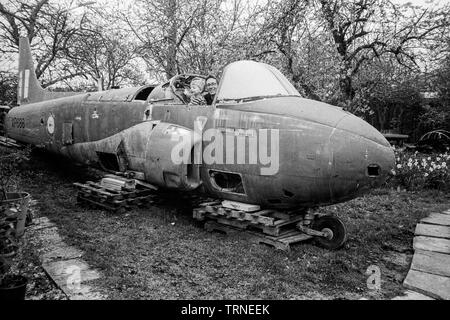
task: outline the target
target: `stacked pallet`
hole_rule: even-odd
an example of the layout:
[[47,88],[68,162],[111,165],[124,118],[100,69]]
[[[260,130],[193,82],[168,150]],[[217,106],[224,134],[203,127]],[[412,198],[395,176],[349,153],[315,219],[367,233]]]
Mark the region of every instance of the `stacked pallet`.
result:
[[4,136],[0,136],[0,145],[3,146],[11,148],[21,148],[22,146],[20,145],[14,140],[10,138],[8,138]]
[[125,179],[121,177],[112,177],[109,174],[98,183],[89,181],[83,184],[79,183],[74,183],[78,190],[77,200],[81,203],[90,204],[110,211],[119,212],[123,212],[133,208],[147,206],[153,203],[155,196],[154,189],[146,188],[137,188],[136,183],[130,179]]
[[251,212],[237,209],[232,209],[228,206],[224,206],[221,202],[213,202],[209,203],[204,203],[198,208],[194,209],[194,218],[200,221],[207,219],[214,220],[219,223],[242,229],[259,229],[265,234],[273,236],[279,236],[285,229],[291,229],[297,223],[303,220],[303,215],[296,211],[288,212],[283,212],[275,210],[259,210]]
[[297,242],[306,240],[312,238],[296,229],[296,224],[304,220],[304,212],[292,211],[262,210],[258,208],[236,202],[224,201],[225,202],[213,201],[214,202],[203,203],[193,211],[193,215],[196,220],[205,221],[205,229],[209,231],[220,231],[228,234],[238,231],[245,231],[247,236],[250,236],[254,242],[269,244],[279,249],[285,250],[289,250],[289,245]]
[[245,230],[245,232],[241,229],[215,222],[216,221],[207,221],[204,226],[206,230],[210,232],[217,231],[222,232],[228,235],[233,234],[239,234],[245,237],[249,241],[256,244],[265,244],[274,247],[274,248],[288,252],[290,251],[290,246],[293,244],[311,239],[313,237],[309,235],[303,233],[293,228],[284,232],[278,236],[272,236],[259,232]]
[[106,189],[110,189],[119,191],[124,190],[132,190],[136,189],[136,184],[135,180],[127,179],[119,179],[111,177],[105,177],[101,179],[100,184],[102,186],[106,188]]

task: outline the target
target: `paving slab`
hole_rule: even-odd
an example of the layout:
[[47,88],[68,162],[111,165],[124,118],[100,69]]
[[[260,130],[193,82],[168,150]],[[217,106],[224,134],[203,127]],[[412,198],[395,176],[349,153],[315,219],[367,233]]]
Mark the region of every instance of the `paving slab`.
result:
[[450,255],[435,252],[427,251],[417,250],[414,255],[411,265],[411,269],[415,270],[443,276],[450,277]]
[[96,291],[91,287],[89,286],[84,286],[79,290],[71,290],[66,292],[70,292],[70,299],[73,300],[104,300],[108,297]]
[[414,291],[408,290],[405,293],[405,295],[396,297],[391,300],[436,300],[432,298],[423,294]]
[[82,260],[83,252],[77,248],[69,245],[64,242],[58,231],[58,228],[51,223],[47,218],[43,217],[37,221],[37,224],[30,229],[31,233],[38,238],[40,246],[39,253],[40,257],[43,261],[42,265],[45,271],[48,275],[67,296],[71,300],[81,300],[104,299],[108,297],[95,290],[92,286],[87,284],[90,281],[95,280],[101,277],[101,273],[97,270],[90,268],[86,261]]
[[450,227],[446,226],[438,225],[426,224],[420,223],[416,225],[415,234],[417,236],[424,236],[442,238],[446,239],[450,239]]
[[404,286],[407,288],[437,299],[450,300],[450,278],[414,270],[410,270],[404,282]]
[[450,226],[450,215],[446,214],[438,213],[431,213],[430,216],[422,219],[421,218],[421,222],[424,223],[439,225]]
[[56,261],[48,262],[44,262],[43,266],[48,274],[50,274],[54,280],[62,280],[66,281],[70,278],[79,275],[81,282],[85,282],[97,279],[101,276],[98,271],[93,269],[90,269],[88,264],[84,260],[80,259],[71,259],[69,260]]
[[100,273],[94,269],[90,269],[87,263],[80,259],[71,259],[62,261],[44,262],[43,267],[46,272],[66,295],[72,300],[104,299],[104,296],[92,289],[93,288],[86,283],[88,282],[100,278]]
[[420,250],[438,252],[448,254],[450,254],[450,240],[438,238],[420,236],[416,236],[415,238],[414,236],[413,244],[414,250]]
[[61,246],[53,246],[48,248],[48,252],[46,249],[42,254],[42,259],[47,262],[49,262],[57,260],[68,260],[72,259],[81,258],[83,255],[83,251],[71,246],[63,244],[59,245]]

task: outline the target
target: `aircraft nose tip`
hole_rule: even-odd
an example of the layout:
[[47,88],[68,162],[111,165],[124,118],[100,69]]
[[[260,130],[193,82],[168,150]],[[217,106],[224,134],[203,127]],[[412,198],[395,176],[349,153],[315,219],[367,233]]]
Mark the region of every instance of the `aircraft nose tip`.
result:
[[333,147],[332,162],[330,162],[332,174],[331,179],[331,192],[333,198],[340,197],[350,194],[356,194],[381,185],[385,182],[389,174],[394,167],[395,161],[394,153],[389,143],[379,131],[363,120],[353,115],[348,115],[339,122],[330,140]]

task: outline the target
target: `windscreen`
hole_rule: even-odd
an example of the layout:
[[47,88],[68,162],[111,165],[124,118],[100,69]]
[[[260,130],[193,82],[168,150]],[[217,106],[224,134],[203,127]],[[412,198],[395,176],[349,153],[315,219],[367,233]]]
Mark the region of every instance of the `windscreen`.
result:
[[284,75],[275,68],[269,65],[252,61],[239,61],[229,64],[225,69],[220,84],[217,99],[219,101],[248,99],[252,98],[278,96],[301,96],[293,85],[288,81]]

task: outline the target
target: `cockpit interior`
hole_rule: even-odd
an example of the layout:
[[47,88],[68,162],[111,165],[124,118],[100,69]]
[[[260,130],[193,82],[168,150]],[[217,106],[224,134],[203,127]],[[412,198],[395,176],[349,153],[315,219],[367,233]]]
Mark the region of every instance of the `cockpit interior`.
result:
[[174,103],[179,104],[189,104],[189,99],[184,92],[185,90],[190,88],[191,81],[195,78],[200,78],[205,79],[205,77],[200,75],[192,74],[184,74],[180,75],[177,75],[173,77],[167,82],[155,88],[151,93],[148,98],[149,101],[173,100]]

